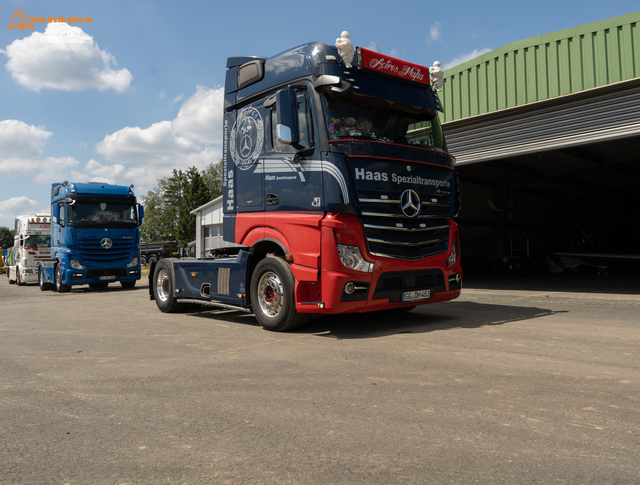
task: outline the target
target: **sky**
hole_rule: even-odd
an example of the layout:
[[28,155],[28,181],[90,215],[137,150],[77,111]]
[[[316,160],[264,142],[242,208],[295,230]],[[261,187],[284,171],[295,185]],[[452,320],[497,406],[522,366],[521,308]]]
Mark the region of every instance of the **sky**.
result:
[[[51,183],[99,181],[133,186],[138,198],[154,188],[159,178],[169,176],[173,169],[204,168],[221,159],[222,107],[226,60],[230,56],[272,56],[295,46],[315,40],[331,44],[347,29],[354,44],[427,67],[440,60],[444,70],[479,55],[517,41],[637,11],[637,0],[592,0],[517,2],[512,0],[432,2],[419,0],[329,2],[287,1],[130,1],[0,0],[0,225],[12,228],[15,215],[49,209]],[[33,31],[7,28],[15,9],[23,9],[29,18],[63,19],[67,22],[33,22]]]

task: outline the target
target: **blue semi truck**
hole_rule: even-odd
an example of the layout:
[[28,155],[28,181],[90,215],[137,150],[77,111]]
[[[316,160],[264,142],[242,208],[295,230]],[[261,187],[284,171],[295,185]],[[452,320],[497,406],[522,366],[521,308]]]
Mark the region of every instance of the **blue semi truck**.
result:
[[144,214],[143,207],[137,203],[132,186],[112,185],[100,182],[74,183],[65,182],[52,184],[51,195],[51,261],[38,265],[38,278],[41,291],[52,289],[58,292],[68,292],[72,286],[88,284],[91,289],[106,288],[109,283],[118,282],[125,288],[133,288],[141,276],[140,255],[140,228]]

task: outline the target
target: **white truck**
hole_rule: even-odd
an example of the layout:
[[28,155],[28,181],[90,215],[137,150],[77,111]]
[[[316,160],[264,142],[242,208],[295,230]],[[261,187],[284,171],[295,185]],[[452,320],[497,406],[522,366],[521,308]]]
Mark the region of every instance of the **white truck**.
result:
[[32,214],[16,216],[15,227],[14,246],[7,251],[7,276],[10,284],[15,283],[19,285],[38,282],[38,264],[51,259],[51,218],[49,212],[40,212]]

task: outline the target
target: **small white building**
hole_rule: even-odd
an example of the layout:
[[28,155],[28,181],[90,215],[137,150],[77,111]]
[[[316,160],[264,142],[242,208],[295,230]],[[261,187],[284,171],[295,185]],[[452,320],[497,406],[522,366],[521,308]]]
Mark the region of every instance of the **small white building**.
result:
[[221,196],[195,209],[190,213],[196,215],[196,230],[195,253],[195,258],[205,258],[213,256],[210,251],[218,248],[231,247],[240,247],[240,245],[224,241],[222,229],[223,219],[223,212],[222,208],[223,198]]

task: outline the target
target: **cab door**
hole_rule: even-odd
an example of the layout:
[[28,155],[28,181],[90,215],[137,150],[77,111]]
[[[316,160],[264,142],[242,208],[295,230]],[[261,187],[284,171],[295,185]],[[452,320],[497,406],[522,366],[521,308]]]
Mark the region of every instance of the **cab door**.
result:
[[267,136],[265,144],[264,169],[264,188],[266,211],[271,212],[278,211],[323,210],[323,204],[322,164],[320,151],[314,139],[315,132],[309,95],[305,89],[300,89],[296,94],[298,126],[300,138],[300,144],[305,148],[315,147],[313,153],[298,160],[293,159],[298,150],[292,146],[278,142],[276,131],[277,121],[276,107],[275,103],[268,109]]

